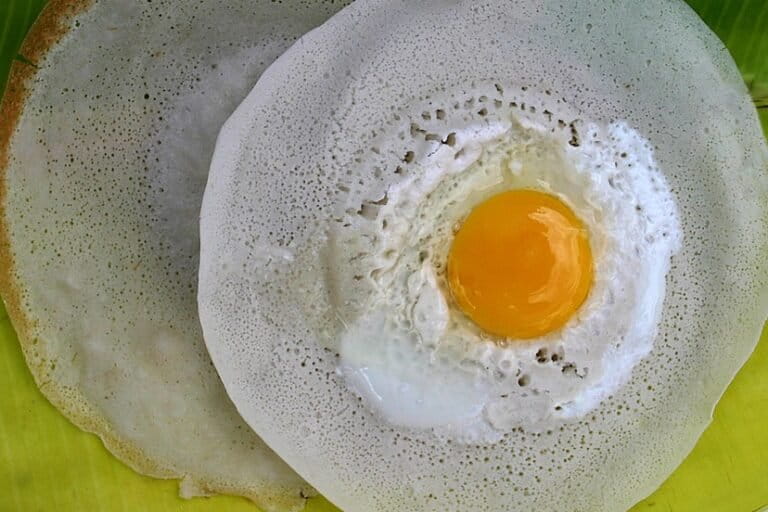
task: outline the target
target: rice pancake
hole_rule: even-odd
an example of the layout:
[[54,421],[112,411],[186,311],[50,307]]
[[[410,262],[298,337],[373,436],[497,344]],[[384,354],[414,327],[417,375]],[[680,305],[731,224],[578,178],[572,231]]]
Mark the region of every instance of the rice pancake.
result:
[[52,0],[43,12],[20,51],[33,65],[16,64],[2,103],[0,142],[2,177],[0,288],[35,380],[46,397],[78,426],[99,435],[111,452],[138,471],[156,477],[181,479],[181,494],[186,497],[219,493],[244,494],[266,510],[297,510],[314,491],[260,440],[241,419],[225,393],[203,343],[195,302],[198,254],[198,212],[218,128],[255,83],[261,72],[301,35],[342,7],[339,2],[272,1],[200,2],[145,2]]
[[[768,152],[753,105],[739,74],[723,45],[684,2],[642,2],[422,2],[359,0],[304,38],[273,64],[220,132],[201,214],[200,313],[207,345],[228,392],[246,421],[300,474],[343,510],[625,510],[656,488],[689,451],[710,420],[715,402],[754,348],[768,308],[765,249]],[[366,349],[377,350],[380,332],[401,332],[369,314],[391,290],[411,290],[412,280],[378,281],[383,269],[393,268],[414,249],[418,263],[422,238],[406,236],[422,222],[432,222],[445,211],[419,207],[436,199],[432,192],[474,168],[465,159],[489,157],[506,134],[516,135],[516,146],[552,132],[554,151],[535,144],[528,153],[546,164],[548,156],[611,147],[626,133],[648,168],[658,168],[679,212],[681,247],[668,260],[663,306],[656,329],[642,339],[651,346],[631,367],[626,382],[599,382],[617,387],[570,418],[554,412],[504,431],[499,440],[473,443],[438,429],[446,423],[436,412],[395,418],[374,403],[377,395],[390,404],[399,389],[404,404],[417,404],[422,396],[396,384],[404,375],[430,392],[429,378],[442,363],[424,356],[423,372],[399,370],[414,362],[397,349],[382,355],[402,362],[354,384],[345,362],[379,363]],[[454,403],[442,396],[437,412],[474,403],[464,399],[473,389],[445,378],[431,388],[456,393]],[[402,233],[406,242],[380,252],[355,252],[367,239],[376,251],[390,239],[370,236],[375,230]],[[619,151],[605,171],[632,176]],[[549,351],[539,357],[548,372],[563,361]],[[469,358],[470,371],[494,373]],[[555,379],[542,376],[537,390],[547,390]],[[415,216],[397,220],[398,211],[417,211]],[[362,393],[365,385],[392,394]],[[458,417],[478,414],[469,405]],[[620,367],[622,359],[601,359]],[[419,357],[433,349],[425,342]]]

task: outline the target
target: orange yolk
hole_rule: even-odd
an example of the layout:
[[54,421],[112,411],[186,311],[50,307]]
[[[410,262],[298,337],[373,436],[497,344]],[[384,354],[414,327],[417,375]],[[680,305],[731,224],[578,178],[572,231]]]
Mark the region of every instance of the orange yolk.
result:
[[533,338],[555,330],[564,325],[585,300],[591,287],[593,272],[591,251],[586,229],[568,206],[552,195],[528,189],[520,189],[501,193],[486,200],[474,208],[456,233],[448,256],[447,271],[451,293],[463,312],[481,328],[494,335],[511,338]]

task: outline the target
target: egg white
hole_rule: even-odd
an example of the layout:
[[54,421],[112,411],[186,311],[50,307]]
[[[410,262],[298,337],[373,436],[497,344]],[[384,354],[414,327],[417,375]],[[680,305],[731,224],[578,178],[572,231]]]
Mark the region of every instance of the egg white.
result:
[[[354,277],[365,285],[332,306],[337,312],[348,310],[344,304],[357,303],[357,309],[345,323],[338,340],[339,368],[350,388],[386,421],[402,427],[431,428],[442,435],[464,442],[493,442],[517,426],[540,431],[562,421],[581,417],[628,379],[635,364],[651,350],[660,315],[669,260],[679,246],[681,236],[674,199],[656,165],[650,144],[625,123],[558,122],[523,109],[496,104],[493,114],[486,107],[481,118],[418,129],[432,134],[431,143],[406,156],[414,171],[387,188],[385,196],[356,211],[358,219],[337,230],[330,239],[347,253],[357,255],[365,271]],[[569,205],[588,227],[594,260],[595,281],[585,303],[563,328],[533,340],[502,339],[488,335],[466,318],[451,300],[444,274],[448,250],[455,228],[477,203],[502,191],[519,188],[536,189],[555,195]]]

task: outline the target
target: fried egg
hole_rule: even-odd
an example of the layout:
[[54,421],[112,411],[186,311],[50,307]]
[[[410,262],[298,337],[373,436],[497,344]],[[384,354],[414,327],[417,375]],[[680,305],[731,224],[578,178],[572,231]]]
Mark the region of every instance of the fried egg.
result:
[[270,67],[219,133],[201,213],[200,316],[207,348],[228,393],[246,422],[302,476],[342,510],[376,512],[555,510],[623,511],[655,489],[687,454],[710,419],[714,404],[755,345],[768,305],[765,256],[768,152],[754,109],[737,69],[716,38],[685,4],[668,0],[592,2],[358,0],[293,46]]
[[[343,223],[332,223],[334,252],[351,257],[331,267],[323,287],[351,272],[363,283],[355,288],[341,288],[331,301],[329,318],[343,318],[343,328],[331,336],[331,346],[340,353],[339,367],[351,387],[385,420],[401,427],[435,427],[467,442],[497,441],[502,433],[518,427],[534,428],[584,416],[627,379],[634,365],[651,350],[664,298],[665,276],[681,238],[675,201],[655,162],[650,144],[623,122],[603,124],[558,119],[542,113],[547,99],[499,83],[492,87],[475,86],[479,94],[430,99],[430,105],[414,105],[410,111],[430,113],[458,103],[471,106],[428,120],[402,115],[392,130],[414,129],[425,145],[409,156],[411,172],[390,184],[383,198],[346,213]],[[377,146],[380,153],[410,152],[388,131]],[[352,311],[344,305],[361,304]]]

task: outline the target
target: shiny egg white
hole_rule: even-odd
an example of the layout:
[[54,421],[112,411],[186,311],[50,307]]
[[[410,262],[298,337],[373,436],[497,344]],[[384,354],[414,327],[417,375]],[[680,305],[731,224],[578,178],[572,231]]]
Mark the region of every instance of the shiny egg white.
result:
[[[331,239],[360,266],[356,279],[367,285],[330,305],[337,314],[350,310],[345,304],[354,303],[358,308],[344,322],[337,348],[340,354],[339,369],[352,390],[387,423],[403,427],[434,430],[444,436],[466,442],[492,442],[517,426],[536,430],[585,415],[628,378],[634,365],[651,350],[664,297],[664,278],[681,238],[674,199],[657,167],[649,143],[625,123],[561,122],[498,102],[477,118],[445,122],[444,115],[424,115],[417,129],[436,134],[435,142],[406,157],[418,170],[391,185],[383,196],[355,213],[359,218],[334,232]],[[532,340],[502,339],[486,334],[463,315],[451,298],[445,278],[445,262],[455,228],[477,203],[506,189],[537,189],[555,195],[571,207],[588,228],[594,259],[594,283],[586,301],[563,328]]]

